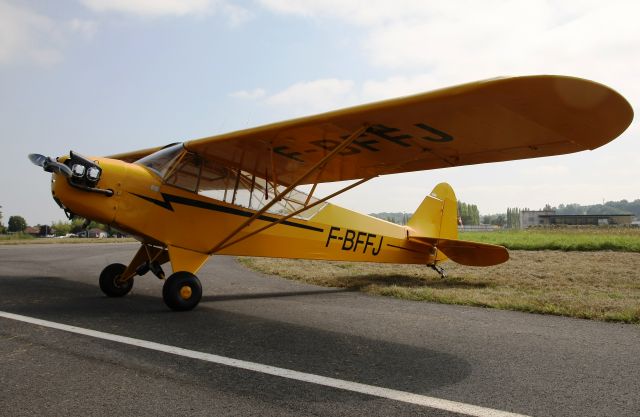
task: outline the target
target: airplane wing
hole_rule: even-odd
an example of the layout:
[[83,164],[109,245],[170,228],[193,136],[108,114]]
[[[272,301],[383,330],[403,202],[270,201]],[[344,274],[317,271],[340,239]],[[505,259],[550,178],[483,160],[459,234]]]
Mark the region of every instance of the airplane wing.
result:
[[157,151],[163,149],[162,145],[161,147],[157,147],[144,149],[136,151],[129,152],[118,154],[108,156],[108,158],[121,160],[127,162],[134,162]]
[[[275,179],[280,184],[305,184],[357,179],[387,174],[556,155],[594,149],[607,143],[621,134],[632,121],[633,111],[629,103],[618,93],[604,85],[574,77],[542,75],[492,79],[350,108],[185,142],[184,147],[204,158],[265,178]],[[325,164],[323,169],[300,182],[299,178],[343,141],[364,127],[363,133]],[[134,160],[152,149],[114,156],[124,160]]]

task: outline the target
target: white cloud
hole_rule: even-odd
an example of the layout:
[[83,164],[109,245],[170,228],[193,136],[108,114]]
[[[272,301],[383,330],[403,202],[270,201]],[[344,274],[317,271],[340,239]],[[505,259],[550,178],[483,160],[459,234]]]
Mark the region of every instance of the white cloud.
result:
[[373,64],[392,69],[428,69],[445,82],[458,82],[479,77],[483,78],[497,75],[539,72],[546,73],[593,74],[599,76],[627,72],[625,68],[615,68],[616,63],[624,62],[638,69],[635,47],[640,39],[640,27],[630,16],[640,14],[639,3],[627,3],[629,10],[605,5],[595,8],[577,6],[573,15],[560,17],[556,14],[552,3],[503,1],[486,8],[484,3],[467,10],[452,10],[435,20],[401,22],[371,29],[366,38],[365,47]]
[[226,17],[229,21],[230,25],[235,26],[244,22],[252,16],[249,10],[225,0],[80,0],[84,5],[95,12],[113,12],[139,16],[141,17],[182,16],[192,15],[199,16],[209,15],[214,13],[218,13]]
[[57,21],[36,12],[31,9],[0,0],[0,65],[4,65],[20,63],[34,63],[41,66],[47,67],[55,64],[62,60],[63,56],[62,52],[66,44],[71,37],[78,38],[91,39],[97,31],[97,23],[93,21],[75,18],[67,21]]
[[424,0],[398,0],[394,1],[382,0],[259,0],[263,5],[269,9],[282,14],[292,14],[312,18],[337,18],[348,22],[365,26],[381,25],[386,22],[414,18],[418,19],[431,16],[434,8],[438,3]]
[[181,16],[189,14],[201,14],[210,12],[214,4],[214,0],[80,0],[85,6],[97,12],[117,12],[147,16],[155,16],[170,15]]
[[354,83],[350,80],[344,80],[331,78],[297,83],[290,86],[282,91],[265,98],[265,102],[270,105],[285,107],[289,109],[294,113],[301,114],[312,112],[327,111],[353,104],[356,100],[356,96],[354,92]]
[[[64,49],[72,39],[79,39],[91,40],[97,32],[99,25],[96,20],[73,18],[67,20],[55,19],[39,13],[28,7],[6,0],[0,0],[0,65],[19,63],[35,63],[42,66],[50,66],[62,61]],[[78,0],[94,12],[118,12],[143,16],[162,16],[205,15],[216,12],[224,16],[232,27],[238,25],[253,17],[249,11],[241,7],[222,0]]]
[[362,90],[362,97],[364,101],[373,101],[402,96],[410,95],[432,90],[443,87],[433,75],[425,73],[411,76],[393,76],[383,80],[368,80],[363,83]]
[[248,10],[239,6],[229,3],[222,3],[219,7],[223,15],[225,15],[229,21],[230,26],[237,26],[249,20],[253,17],[252,13]]
[[79,19],[75,18],[67,22],[67,26],[72,33],[78,34],[82,35],[85,39],[92,39],[96,33],[98,28],[98,24],[95,21]]
[[265,90],[261,88],[257,88],[253,90],[242,90],[230,93],[229,95],[230,97],[245,100],[255,100],[263,98],[266,94]]
[[[337,19],[360,29],[360,45],[373,65],[391,71],[393,75],[415,78],[415,74],[431,74],[427,84],[443,86],[503,75],[521,75],[543,73],[575,75],[597,80],[612,86],[621,85],[633,88],[632,97],[640,99],[640,85],[634,81],[640,69],[640,54],[636,51],[640,41],[640,26],[636,23],[640,12],[640,3],[634,0],[596,1],[537,2],[518,0],[459,1],[449,2],[418,0],[400,0],[392,2],[383,0],[261,0],[262,5],[277,13],[288,14],[316,19]],[[388,81],[385,89],[394,83],[400,92],[402,80]],[[367,87],[373,90],[379,87],[374,81]]]
[[45,16],[36,13],[27,8],[16,6],[8,2],[0,1],[0,64],[5,64],[17,62],[33,62],[46,66],[56,63],[62,58],[57,46],[60,41],[60,34],[52,20]]

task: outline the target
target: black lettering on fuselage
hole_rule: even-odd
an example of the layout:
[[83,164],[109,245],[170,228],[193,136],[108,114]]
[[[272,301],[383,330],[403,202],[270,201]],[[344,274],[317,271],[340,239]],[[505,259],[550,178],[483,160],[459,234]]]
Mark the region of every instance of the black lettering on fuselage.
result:
[[334,231],[339,231],[340,229],[341,228],[332,226],[329,233],[325,247],[328,247],[331,240],[332,239],[338,239],[338,235],[334,235]]
[[342,250],[351,250],[351,247],[352,249],[354,243],[353,242],[355,235],[355,231],[347,229],[345,235],[344,234],[344,239],[342,247]]
[[365,244],[365,246],[363,250],[363,254],[364,252],[365,254],[368,247],[368,246],[372,246],[373,248],[373,244],[371,241],[372,236],[374,238],[377,236],[373,234],[367,234],[367,238]]
[[372,250],[372,254],[375,256],[377,256],[380,252],[382,246],[383,240],[383,236],[381,236],[380,239],[379,244],[377,250],[375,249]]
[[339,227],[331,226],[326,241],[325,247],[329,247],[332,243],[333,240],[340,241],[342,242],[340,248],[341,250],[355,253],[359,248],[362,254],[366,254],[368,252],[375,256],[379,254],[382,248],[383,236],[379,236],[375,234],[347,229],[343,229]]
[[362,237],[367,235],[367,233],[361,232],[357,232],[357,236],[355,244],[353,249],[354,253],[357,249],[358,245],[364,243],[364,240],[361,240],[361,236]]

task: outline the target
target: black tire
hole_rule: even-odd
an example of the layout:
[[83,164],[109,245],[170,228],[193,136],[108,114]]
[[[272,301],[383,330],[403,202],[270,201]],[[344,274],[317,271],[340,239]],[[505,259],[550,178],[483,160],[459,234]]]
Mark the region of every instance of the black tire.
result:
[[163,288],[163,298],[166,305],[171,309],[175,311],[186,311],[191,310],[197,306],[200,301],[202,294],[202,288],[199,279],[194,275],[188,272],[180,271],[171,275],[165,282]]
[[99,277],[99,284],[102,291],[109,297],[121,297],[129,293],[133,286],[134,282],[133,277],[123,283],[117,282],[121,275],[126,269],[125,265],[118,263],[113,263],[104,268]]

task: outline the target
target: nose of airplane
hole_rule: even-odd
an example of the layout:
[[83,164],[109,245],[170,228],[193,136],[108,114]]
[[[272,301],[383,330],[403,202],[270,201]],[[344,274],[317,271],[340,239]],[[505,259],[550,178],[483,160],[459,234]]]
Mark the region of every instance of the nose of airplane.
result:
[[64,210],[68,217],[78,216],[103,223],[109,224],[113,221],[117,207],[117,194],[124,170],[119,165],[120,161],[111,160],[104,158],[87,158],[71,151],[68,156],[62,156],[55,159],[38,154],[28,155],[31,162],[38,166],[42,167],[44,171],[52,173],[52,195],[57,204]]

